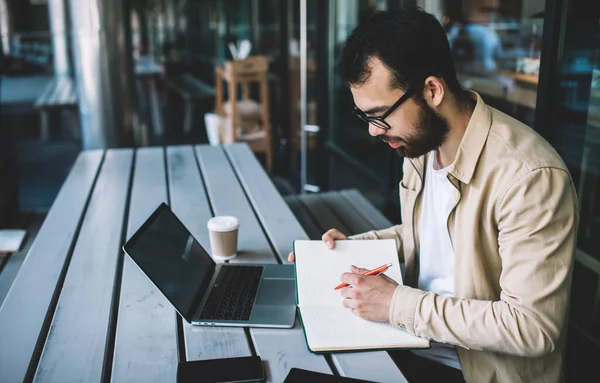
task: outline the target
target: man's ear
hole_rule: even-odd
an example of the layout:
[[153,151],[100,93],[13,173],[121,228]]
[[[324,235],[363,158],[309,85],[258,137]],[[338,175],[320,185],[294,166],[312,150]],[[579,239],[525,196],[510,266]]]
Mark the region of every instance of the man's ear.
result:
[[440,78],[434,76],[430,76],[425,80],[425,84],[424,93],[425,99],[432,107],[436,107],[440,105],[444,97],[445,88],[443,83]]

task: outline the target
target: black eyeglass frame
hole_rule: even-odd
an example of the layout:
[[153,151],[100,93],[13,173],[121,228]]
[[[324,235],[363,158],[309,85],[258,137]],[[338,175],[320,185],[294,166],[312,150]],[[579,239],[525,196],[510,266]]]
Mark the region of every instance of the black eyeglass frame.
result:
[[407,91],[381,116],[369,117],[361,110],[356,106],[354,106],[353,113],[356,117],[369,124],[372,124],[379,128],[386,130],[389,130],[393,128],[384,120],[392,113],[402,104],[415,94],[418,88],[418,87],[410,85]]

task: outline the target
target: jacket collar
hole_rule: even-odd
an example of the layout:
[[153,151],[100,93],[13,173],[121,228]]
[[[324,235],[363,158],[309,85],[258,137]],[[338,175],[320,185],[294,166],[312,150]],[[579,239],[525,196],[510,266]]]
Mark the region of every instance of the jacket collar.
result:
[[[473,91],[469,91],[476,100],[476,104],[460,144],[454,161],[448,169],[448,173],[463,183],[468,184],[471,180],[482,151],[485,144],[491,128],[492,121],[491,108],[487,106],[478,93]],[[426,161],[428,153],[411,161],[421,176],[423,175]]]

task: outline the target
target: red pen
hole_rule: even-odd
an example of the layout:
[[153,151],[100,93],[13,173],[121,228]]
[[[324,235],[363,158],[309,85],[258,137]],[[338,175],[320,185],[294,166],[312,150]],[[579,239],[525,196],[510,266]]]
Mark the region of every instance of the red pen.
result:
[[[363,275],[371,276],[374,275],[378,275],[384,272],[390,267],[393,265],[389,263],[384,265],[383,265],[371,270],[364,273]],[[334,290],[337,290],[348,286],[350,285],[346,283],[342,283],[334,288]]]

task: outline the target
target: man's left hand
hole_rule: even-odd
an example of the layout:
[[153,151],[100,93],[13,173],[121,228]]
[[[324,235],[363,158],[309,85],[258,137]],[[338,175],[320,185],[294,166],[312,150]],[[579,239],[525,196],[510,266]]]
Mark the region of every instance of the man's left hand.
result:
[[351,308],[354,314],[364,319],[375,321],[389,321],[389,309],[391,300],[398,283],[383,274],[372,276],[362,275],[369,270],[358,268],[351,266],[351,273],[346,273],[342,274],[341,281],[351,285],[342,289],[340,294],[344,297],[343,304],[346,308]]

